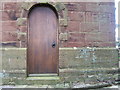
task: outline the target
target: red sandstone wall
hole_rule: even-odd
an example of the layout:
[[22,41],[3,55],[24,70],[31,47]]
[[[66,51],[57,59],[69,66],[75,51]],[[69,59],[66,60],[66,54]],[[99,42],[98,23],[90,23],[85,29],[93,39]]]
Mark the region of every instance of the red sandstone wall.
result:
[[[69,3],[65,4],[68,10],[68,25],[67,27],[61,26],[59,32],[60,33],[67,33],[68,35],[68,40],[65,41],[61,40],[60,41],[60,47],[101,47],[115,47],[115,12],[114,3],[92,3],[78,2],[76,3]],[[17,32],[27,32],[27,24],[25,21],[23,26],[17,26],[16,21],[17,23],[17,19],[21,16],[21,10],[22,12],[21,6],[22,2],[17,2],[19,3],[13,2],[3,2],[0,8],[0,13],[2,13],[2,20],[0,23],[2,23],[2,30],[0,30],[0,36],[2,33],[2,43],[6,42],[9,43],[13,43],[18,47],[26,47],[26,36],[23,36],[18,39],[18,37],[19,37]],[[23,16],[26,17],[27,15],[27,11],[25,11]]]

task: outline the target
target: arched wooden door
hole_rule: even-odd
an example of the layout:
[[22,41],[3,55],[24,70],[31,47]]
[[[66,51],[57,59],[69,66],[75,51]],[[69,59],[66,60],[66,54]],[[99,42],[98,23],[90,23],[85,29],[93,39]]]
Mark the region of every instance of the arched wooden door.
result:
[[57,19],[58,19],[56,14],[53,9],[49,8],[51,7],[43,6],[39,6],[35,7],[30,11],[28,19],[29,26],[28,35],[28,41],[27,58],[27,69],[28,75],[48,74],[48,73],[51,74],[58,73],[58,28]]

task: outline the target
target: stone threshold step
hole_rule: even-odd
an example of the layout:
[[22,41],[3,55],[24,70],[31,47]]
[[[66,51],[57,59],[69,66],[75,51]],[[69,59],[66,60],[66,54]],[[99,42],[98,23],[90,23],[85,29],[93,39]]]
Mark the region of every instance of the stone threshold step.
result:
[[59,76],[55,76],[51,77],[50,75],[50,77],[46,76],[41,76],[43,77],[27,77],[26,80],[60,80],[60,77]]
[[48,73],[50,74],[30,74],[27,76],[32,77],[49,77],[58,76],[58,74],[52,74]]

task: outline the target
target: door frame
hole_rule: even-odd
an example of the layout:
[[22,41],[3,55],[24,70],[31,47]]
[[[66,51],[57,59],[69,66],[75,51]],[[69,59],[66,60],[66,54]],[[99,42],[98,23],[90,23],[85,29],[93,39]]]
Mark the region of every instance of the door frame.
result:
[[[28,49],[29,39],[29,16],[30,12],[35,8],[33,7],[45,6],[43,7],[48,7],[55,13],[57,20],[57,31],[56,35],[57,41],[57,46],[56,46],[58,54],[57,52],[56,56],[57,54],[57,61],[56,59],[57,63],[57,73],[56,73],[58,77],[59,75],[59,16],[56,9],[53,5],[46,3],[38,3],[34,5],[28,10],[27,19],[27,50],[25,51],[27,51],[26,55],[27,53],[26,58],[26,71],[27,77],[29,77],[29,73],[28,64],[28,51],[29,47]],[[43,75],[47,76],[44,74],[43,74]],[[50,77],[52,75],[51,73]],[[37,76],[36,74],[35,76]],[[41,74],[40,76],[42,76]],[[38,76],[39,76],[39,75],[38,74]]]

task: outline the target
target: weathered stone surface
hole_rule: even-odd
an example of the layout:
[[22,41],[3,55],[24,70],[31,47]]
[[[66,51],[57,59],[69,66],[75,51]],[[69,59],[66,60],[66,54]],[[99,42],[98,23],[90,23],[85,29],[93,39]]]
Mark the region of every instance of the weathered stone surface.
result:
[[15,49],[3,49],[2,52],[2,61],[3,59],[2,64],[2,68],[4,71],[8,71],[11,70],[9,71],[16,70],[24,70],[26,67],[26,51],[25,50]]
[[68,33],[60,33],[59,38],[59,40],[63,40],[64,41],[68,40]]
[[2,14],[2,20],[5,21],[11,21],[9,20],[14,21],[18,19],[16,18],[20,18],[21,14],[21,10],[16,11],[12,10],[6,10],[8,11],[3,11]]
[[[59,27],[64,30],[59,30],[59,32],[76,33],[82,33],[80,34],[82,35],[77,38],[79,38],[79,42],[73,41],[68,41],[64,43],[60,41],[60,47],[115,47],[115,14],[114,12],[115,10],[113,1],[112,3],[106,2],[99,3],[97,2],[73,2],[67,3],[69,2],[64,3],[56,2],[39,1],[37,1],[39,2],[6,2],[2,3],[3,8],[0,12],[2,16],[2,30],[0,30],[1,31],[11,31],[9,32],[16,31],[27,32],[27,26],[28,24],[27,19],[29,11],[29,10],[33,5],[41,3],[46,4],[48,3],[49,4],[53,6],[57,10],[59,19],[58,21],[59,23]],[[27,43],[23,43],[27,41],[28,40],[19,39],[23,44],[20,45],[20,42],[18,46],[23,47],[23,48],[27,46]],[[10,39],[3,38],[3,41],[16,41],[16,39]],[[70,37],[72,38],[76,38],[74,35]],[[9,37],[9,35],[5,35],[4,37]],[[60,27],[65,27],[64,29]],[[81,34],[85,34],[85,36],[84,36]],[[83,39],[85,39],[84,43],[83,40]],[[98,34],[99,31],[99,36]],[[15,38],[17,37],[12,37]]]
[[17,41],[17,35],[15,31],[12,32],[8,31],[6,32],[2,32],[2,39],[1,37],[2,41],[2,42],[6,42],[13,41],[13,42]]
[[70,32],[79,32],[79,30],[80,26],[79,28],[80,22],[78,21],[68,21],[68,25],[66,29]]
[[19,41],[27,41],[27,34],[26,33],[18,32],[17,35],[18,33],[18,37],[17,37]]
[[17,25],[22,26],[26,25],[27,19],[28,18],[18,18],[17,21]]
[[[69,33],[68,40],[69,43],[72,43],[70,42],[74,43],[75,42],[80,43],[80,42],[84,44],[85,40],[85,34],[83,33]],[[78,47],[79,47],[79,46],[78,45]]]
[[[75,48],[60,48],[59,59],[59,77],[60,79],[56,81],[57,80],[51,81],[35,80],[34,82],[26,78],[26,49],[24,48],[4,48],[2,49],[0,49],[1,50],[2,50],[2,65],[3,73],[2,73],[4,77],[3,80],[3,84],[18,84],[22,85],[26,84],[31,85],[36,84],[36,85],[40,83],[41,84],[54,84],[62,82],[70,83],[73,82],[80,82],[93,83],[97,82],[98,78],[101,81],[107,80],[106,81],[110,80],[114,80],[118,79],[117,76],[114,76],[119,72],[118,69],[118,50],[114,48]],[[107,74],[113,74],[108,76],[110,77],[108,78]],[[97,81],[96,79],[97,77]],[[88,78],[89,77],[91,78]]]
[[[116,49],[108,49],[110,48],[103,49],[105,48],[98,49],[93,48],[89,49],[85,48],[77,48],[79,49],[67,48],[69,49],[65,48],[66,49],[62,48],[64,49],[60,49],[59,59],[60,63],[59,61],[60,68],[79,68],[83,69],[88,68],[92,68],[96,67],[94,68],[100,67],[104,68],[113,66],[113,68],[118,68],[118,50]],[[11,69],[7,67],[9,66],[14,69],[17,68],[15,69],[20,69],[20,67],[25,69],[26,68],[25,66],[17,65],[18,64],[27,65],[25,64],[26,60],[26,50],[24,49],[16,49],[18,48],[14,49],[9,49],[9,48],[7,49],[3,49],[2,52],[3,55],[2,56],[4,61],[3,62],[3,66],[5,70],[5,67],[9,69]]]
[[65,19],[60,19],[59,24],[62,26],[67,26],[68,21]]
[[[61,62],[60,63],[60,67],[63,68],[70,68],[72,67],[84,69],[87,68],[97,68],[101,67],[104,68],[114,66],[116,69],[118,66],[117,67],[118,63],[118,51],[115,49],[93,49],[95,48],[91,49],[80,49],[81,48],[74,50],[75,49],[67,50],[60,50],[60,56],[59,58]],[[114,51],[114,55],[113,53]]]
[[86,6],[86,11],[93,12],[99,12],[99,4],[95,2],[91,3],[88,3]]
[[17,29],[16,21],[5,21],[7,22],[2,22],[2,30],[5,31],[16,31]]
[[6,1],[8,2],[3,2],[4,5],[3,10],[19,10],[21,5],[21,2],[14,2]]
[[55,6],[58,12],[59,11],[66,9],[64,8],[66,8],[64,4],[59,2],[58,3],[57,2]]

